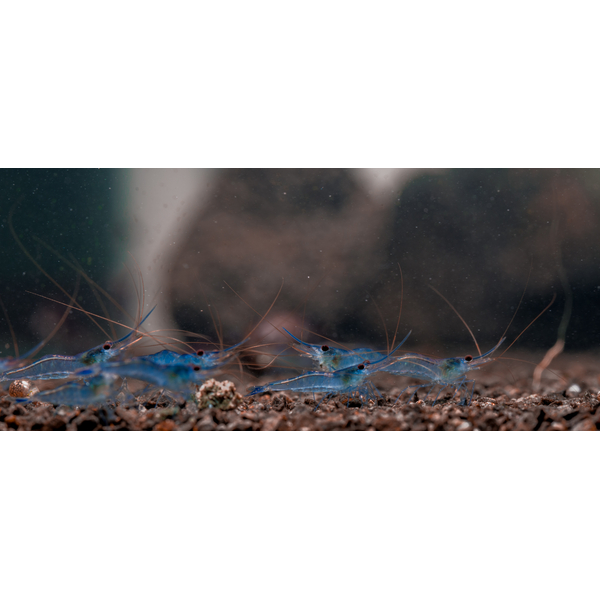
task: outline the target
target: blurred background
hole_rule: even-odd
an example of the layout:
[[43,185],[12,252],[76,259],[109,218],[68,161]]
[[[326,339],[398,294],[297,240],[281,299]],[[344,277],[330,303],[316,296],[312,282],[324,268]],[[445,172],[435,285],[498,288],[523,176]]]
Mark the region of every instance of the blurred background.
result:
[[[428,286],[434,286],[462,315],[484,350],[497,343],[524,297],[507,334],[509,344],[557,294],[554,304],[515,344],[514,349],[547,350],[554,342],[566,307],[572,306],[565,351],[597,348],[596,309],[600,295],[600,170],[454,169],[147,169],[5,169],[0,172],[0,298],[6,310],[0,314],[0,357],[15,355],[11,327],[22,354],[50,333],[66,309],[52,299],[67,303],[78,282],[75,262],[122,307],[122,311],[103,297],[111,318],[132,326],[143,284],[145,311],[157,304],[147,329],[177,328],[204,334],[217,343],[220,327],[226,345],[243,339],[279,294],[268,320],[318,343],[317,333],[340,342],[386,348],[402,308],[398,336],[413,333],[404,347],[441,356],[476,351],[470,334],[449,306]],[[102,332],[85,316],[74,311],[41,354],[52,352],[77,353],[126,330]],[[76,300],[89,311],[104,314],[97,292],[81,277]],[[264,321],[254,337],[271,335],[272,327]]]

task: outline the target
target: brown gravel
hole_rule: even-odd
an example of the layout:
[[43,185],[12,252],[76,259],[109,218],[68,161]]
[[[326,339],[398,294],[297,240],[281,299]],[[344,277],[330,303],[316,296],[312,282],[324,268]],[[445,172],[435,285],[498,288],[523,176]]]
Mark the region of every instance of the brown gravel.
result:
[[85,431],[108,430],[153,430],[160,431],[183,430],[266,430],[407,430],[424,431],[447,430],[469,431],[474,430],[519,430],[532,431],[598,430],[600,425],[599,399],[597,394],[588,392],[573,398],[568,398],[561,394],[545,395],[530,395],[512,399],[505,396],[475,398],[470,406],[460,406],[453,400],[444,400],[431,407],[431,400],[413,402],[394,406],[393,401],[370,401],[363,406],[351,402],[349,407],[338,397],[323,403],[317,412],[313,411],[316,402],[310,397],[265,394],[254,402],[244,402],[232,411],[211,408],[200,410],[187,404],[179,406],[170,400],[156,406],[151,402],[140,403],[135,409],[119,406],[89,407],[84,410],[53,406],[35,401],[27,404],[19,404],[5,397],[0,401],[0,430],[74,430]]

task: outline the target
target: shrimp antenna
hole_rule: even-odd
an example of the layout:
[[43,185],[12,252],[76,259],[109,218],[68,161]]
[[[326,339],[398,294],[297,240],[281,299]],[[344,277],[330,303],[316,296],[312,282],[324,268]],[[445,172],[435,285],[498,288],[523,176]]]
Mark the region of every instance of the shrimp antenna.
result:
[[[17,205],[15,203],[9,211],[8,222],[10,231],[18,245],[25,254],[40,271],[61,291],[68,297],[71,299],[71,295],[54,279],[47,273],[33,257],[25,247],[18,237],[15,230],[12,222],[12,218]],[[78,302],[74,299],[74,303],[80,311],[84,312],[88,317],[104,334],[108,336],[106,332],[96,321],[91,315],[93,314],[84,310]]]
[[440,292],[432,285],[428,283],[428,286],[446,302],[459,318],[465,326],[469,332],[476,346],[479,355],[482,355],[480,348],[474,335],[471,329],[463,318],[457,310],[444,295]]
[[[533,266],[533,262],[531,262],[529,271],[525,286],[518,304],[509,323],[503,333],[501,339],[505,337],[507,332],[515,318],[518,311],[522,302],[528,286]],[[503,354],[507,351],[510,346],[503,353]]]
[[[68,305],[61,318],[50,333],[39,343],[23,355],[21,358],[32,358],[50,341],[59,330],[61,328],[70,312],[73,304],[73,298],[75,298],[78,292],[80,281],[80,277],[78,276],[76,281],[75,288],[70,304]],[[10,328],[10,321],[8,321],[8,316],[3,305],[2,306]],[[15,351],[18,358],[18,348],[15,341]]]
[[[255,309],[237,292],[225,280],[224,282],[238,298],[256,314],[261,317],[260,321],[257,324],[247,336],[249,338],[263,320],[266,320],[274,329],[280,333],[283,331],[266,318],[268,314],[271,310],[282,291],[284,283],[284,279],[282,277],[282,284],[275,298],[266,313],[262,315]],[[253,367],[258,370],[265,369],[272,365],[273,362],[286,351],[284,350],[278,354],[266,365],[262,367]],[[260,347],[258,344],[248,349]],[[268,346],[272,344],[264,344]],[[288,368],[287,366],[282,368]]]
[[[249,338],[267,316],[273,307],[282,291],[284,284],[284,280],[282,277],[282,283],[277,294],[268,309],[264,315],[262,315],[257,311],[244,299],[225,281],[224,282],[234,293],[241,300],[254,312],[261,317],[260,321],[258,322],[246,337]],[[273,327],[279,331],[280,330],[267,320]]]
[[[321,334],[319,334],[310,330],[305,330],[309,333],[333,343],[338,345],[347,350],[352,351],[349,347],[343,345],[336,341]],[[254,312],[259,316],[261,316],[259,312],[257,311],[244,299],[225,281],[224,282],[225,284]],[[279,291],[277,296],[269,309],[261,319],[259,323],[266,318],[266,316],[271,309],[275,301],[281,292],[283,285],[283,277],[282,279],[282,285]],[[266,319],[269,324],[277,331],[280,333],[282,333],[281,329]],[[251,333],[258,327],[258,323],[257,326],[253,329]]]
[[[244,299],[225,281],[224,282],[234,293],[237,297],[241,299],[251,310],[261,317],[258,322],[246,336],[247,341],[264,320],[266,320],[276,329],[277,329],[266,317],[272,309],[280,295],[282,291],[284,284],[284,280],[282,277],[282,282],[280,287],[274,299],[265,314],[261,315]],[[244,368],[241,361],[238,357],[237,359],[240,365],[240,369]],[[259,347],[255,345],[254,347]]]
[[134,284],[137,302],[137,311],[136,318],[134,322],[137,322],[138,316],[143,310],[143,299],[141,296],[134,278],[134,276],[129,266],[124,262],[125,267],[128,272],[131,279]]
[[220,314],[217,308],[215,306],[216,317],[217,315],[218,329],[218,334],[221,350],[224,348],[224,339],[222,321],[220,317]]
[[[98,292],[97,288],[102,289],[89,277],[73,255],[70,255],[71,260],[73,261],[73,265],[71,265],[66,261],[67,265],[72,267],[79,273],[83,275],[90,288],[102,310],[102,311],[106,317],[110,316],[106,306]],[[112,339],[116,339],[116,333],[113,325],[111,322],[110,327]],[[45,244],[42,240],[38,240],[43,244]]]
[[[111,295],[88,276],[75,258],[72,256],[73,265],[55,250],[40,239],[35,238],[50,251],[54,253],[69,266],[82,275],[93,290],[95,289],[103,295],[121,312],[133,321],[137,323],[143,310],[144,299],[140,297],[140,293],[138,289],[138,285],[130,268],[126,263],[123,263],[131,278],[135,288],[138,306],[138,316],[134,319]],[[208,337],[194,332],[178,329],[161,329],[148,332],[139,332],[143,336],[151,337],[159,346],[174,345],[167,342],[162,342],[155,336],[150,334],[162,331],[170,331],[187,334],[191,336],[202,338],[209,341]],[[111,330],[113,333],[113,338],[116,338],[113,323],[126,327],[122,324],[111,321],[107,310],[99,296],[95,294],[97,299],[102,307],[106,317],[111,324]],[[196,351],[191,345],[178,338],[163,336],[168,340],[172,340],[187,347],[191,352]],[[137,268],[143,291],[143,278],[138,264],[134,257],[129,253]]]
[[[150,338],[159,346],[163,347],[170,346],[174,347],[178,350],[181,349],[173,343],[166,341],[161,340],[170,340],[186,347],[189,352],[195,352],[195,349],[192,345],[185,342],[178,338],[171,336],[159,336],[153,335],[158,332],[165,331],[172,331],[168,329],[159,329],[157,330],[152,330],[148,332],[143,332],[142,335]],[[180,330],[176,330],[174,331],[180,332]]]
[[[109,317],[109,313],[106,306],[98,292],[94,286],[89,286],[96,300],[100,306],[103,313],[106,317]],[[110,328],[112,339],[116,339],[116,332],[113,324],[111,322]]]
[[25,356],[32,357],[48,343],[52,338],[57,333],[64,323],[67,317],[70,313],[73,306],[74,298],[76,298],[79,289],[80,281],[80,275],[78,274],[76,279],[75,288],[72,295],[71,300],[61,318],[47,337],[39,344],[27,353]]
[[15,333],[10,320],[5,305],[0,297],[0,306],[4,314],[6,320],[8,324],[9,330],[13,343],[15,354],[15,358],[19,357],[18,345]]
[[[145,290],[143,282],[143,278],[141,274],[141,270],[134,256],[129,251],[128,253],[136,266],[136,267],[141,280],[141,296],[138,290],[137,284],[133,275],[128,265],[125,265],[129,273],[135,288],[138,302],[138,315],[136,315],[136,319],[135,321],[136,323],[143,313],[145,302]],[[157,294],[159,293],[157,290]]]
[[[249,366],[258,371],[267,369],[272,366],[272,365],[279,357],[285,353],[286,349],[285,349],[280,352],[274,355],[270,362],[264,365],[257,363],[249,363],[245,362],[244,365]],[[272,344],[265,344],[262,346],[267,346]],[[287,366],[282,368],[288,368]],[[260,346],[254,346],[257,347],[262,347]]]
[[[385,321],[383,314],[378,304],[372,295],[367,294],[371,299],[371,300],[375,306],[378,313],[382,321],[385,335],[386,339],[386,344],[387,354],[389,354],[390,346],[389,342],[389,338]],[[395,342],[395,337],[394,340]]]
[[[133,317],[120,305],[116,299],[90,277],[85,271],[77,259],[71,253],[68,260],[59,252],[43,240],[36,236],[31,236],[35,241],[43,246],[49,251],[54,254],[68,266],[80,274],[85,279],[101,307],[106,317],[109,317],[109,312],[98,294],[98,292],[106,298],[122,313],[133,321]],[[114,338],[116,336],[111,324],[111,329]]]
[[525,332],[538,319],[551,307],[555,300],[557,295],[555,292],[552,299],[548,305],[533,319],[513,341],[506,349],[503,353],[503,355],[508,351]]
[[[519,359],[510,357],[499,356],[494,359],[496,360],[500,360],[521,362],[525,364],[532,365],[539,367],[539,365],[534,362],[523,359]],[[546,367],[541,370],[543,371],[547,371],[555,376],[566,384],[567,383],[567,379],[555,371]]]
[[[82,312],[87,315],[90,316],[90,315],[97,318],[108,322],[113,323],[131,331],[138,331],[138,329],[141,325],[141,321],[137,327],[132,327],[128,326],[106,317],[93,313],[82,308],[69,305],[61,301],[53,299],[35,292],[30,291],[26,290],[26,293],[54,302],[63,306],[68,306],[72,310],[76,310]],[[108,338],[107,332],[98,325],[98,326]],[[146,317],[147,318],[154,309],[154,307]]]
[[[403,302],[403,275],[401,267],[399,262],[397,262],[400,271],[401,285],[401,295],[400,308],[392,342],[391,346],[393,349],[398,331],[402,312]],[[386,332],[386,338],[387,336],[387,330]],[[389,351],[389,346],[388,349]]]
[[219,340],[219,346],[222,350],[224,347],[223,337],[222,330],[222,323],[218,311],[214,310],[217,312],[217,318],[215,318],[215,314],[213,312],[211,304],[203,290],[199,290],[203,297],[211,318],[215,332]]

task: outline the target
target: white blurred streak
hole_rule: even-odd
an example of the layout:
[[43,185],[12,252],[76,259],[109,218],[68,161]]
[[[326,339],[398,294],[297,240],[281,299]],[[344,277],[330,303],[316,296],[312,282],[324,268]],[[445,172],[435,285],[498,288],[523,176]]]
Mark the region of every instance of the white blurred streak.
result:
[[391,203],[394,199],[392,192],[396,192],[399,196],[405,185],[413,178],[426,169],[408,168],[366,168],[364,169],[354,169],[354,173],[359,183],[372,198],[384,200]]
[[[129,252],[138,264],[143,278],[145,298],[145,311],[157,304],[156,309],[147,323],[147,330],[176,328],[164,293],[166,289],[164,283],[175,258],[179,243],[189,234],[189,230],[197,221],[197,215],[205,203],[216,172],[210,169],[132,169],[129,174],[126,193],[127,201],[125,212],[130,242]],[[127,301],[128,308],[135,313],[138,301],[132,288]]]

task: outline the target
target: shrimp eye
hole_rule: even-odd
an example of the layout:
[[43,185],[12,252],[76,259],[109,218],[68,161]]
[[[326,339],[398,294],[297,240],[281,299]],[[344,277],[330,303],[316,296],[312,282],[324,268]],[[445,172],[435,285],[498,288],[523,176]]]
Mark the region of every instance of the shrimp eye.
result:
[[196,353],[197,356],[203,356],[204,352],[203,350],[198,350]]
[[357,369],[362,370],[366,367],[365,366],[364,364],[359,364],[357,367]]
[[112,342],[108,341],[103,345],[103,348],[104,350],[108,350],[112,348]]
[[467,362],[469,362],[473,360],[473,356],[472,355],[469,355],[465,356],[464,360]]
[[329,349],[330,348],[326,345],[323,345],[321,348],[321,349],[323,352],[327,352]]
[[200,367],[196,365],[194,367],[193,365],[193,370],[196,371],[200,371]]

